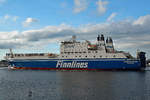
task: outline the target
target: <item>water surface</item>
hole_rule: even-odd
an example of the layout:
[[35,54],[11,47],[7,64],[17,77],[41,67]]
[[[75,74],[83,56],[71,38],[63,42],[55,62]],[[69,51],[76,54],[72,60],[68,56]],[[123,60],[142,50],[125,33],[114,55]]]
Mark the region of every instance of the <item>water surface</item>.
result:
[[141,72],[139,71],[62,71],[30,70],[11,70],[4,68],[6,69],[0,69],[0,100],[150,100],[150,71]]

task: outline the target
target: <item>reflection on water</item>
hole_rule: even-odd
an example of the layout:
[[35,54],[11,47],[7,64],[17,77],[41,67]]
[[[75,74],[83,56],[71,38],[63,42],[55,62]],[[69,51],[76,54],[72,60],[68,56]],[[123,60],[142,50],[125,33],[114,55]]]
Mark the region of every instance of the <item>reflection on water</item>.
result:
[[50,71],[28,70],[15,70],[1,69],[0,72],[0,100],[150,100],[150,71],[143,72],[129,71],[96,71],[98,72],[90,71]]

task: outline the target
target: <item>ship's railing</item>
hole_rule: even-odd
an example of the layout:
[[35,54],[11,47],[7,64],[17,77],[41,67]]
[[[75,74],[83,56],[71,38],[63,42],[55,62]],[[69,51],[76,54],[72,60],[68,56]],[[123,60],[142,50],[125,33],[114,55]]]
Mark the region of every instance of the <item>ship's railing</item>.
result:
[[[45,53],[31,53],[25,54],[21,54],[17,53],[19,54],[13,54],[14,57],[18,57],[29,56],[45,56]],[[6,57],[10,57],[11,55],[12,54],[8,53],[7,52]]]

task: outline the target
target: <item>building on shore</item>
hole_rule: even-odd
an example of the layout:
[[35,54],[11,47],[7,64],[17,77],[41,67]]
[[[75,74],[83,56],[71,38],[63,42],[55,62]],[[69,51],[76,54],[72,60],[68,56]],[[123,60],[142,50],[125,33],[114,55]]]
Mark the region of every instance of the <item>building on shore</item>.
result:
[[9,64],[8,63],[6,60],[1,60],[0,63],[0,67],[8,67]]

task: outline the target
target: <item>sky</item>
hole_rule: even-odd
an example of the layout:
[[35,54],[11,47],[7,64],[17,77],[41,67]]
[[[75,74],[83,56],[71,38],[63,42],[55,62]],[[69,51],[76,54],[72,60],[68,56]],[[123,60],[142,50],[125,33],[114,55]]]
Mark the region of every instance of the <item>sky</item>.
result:
[[95,41],[98,34],[104,34],[105,37],[109,36],[113,37],[115,49],[127,52],[129,52],[134,56],[136,56],[136,51],[138,50],[146,52],[146,57],[150,59],[150,0],[0,0],[0,59],[3,59],[3,56],[7,53],[9,53],[9,48],[12,48],[14,53],[19,53],[46,52],[59,53],[59,46],[61,41],[68,40],[70,39],[72,35],[76,35],[78,40],[83,41],[81,40],[86,40]]

